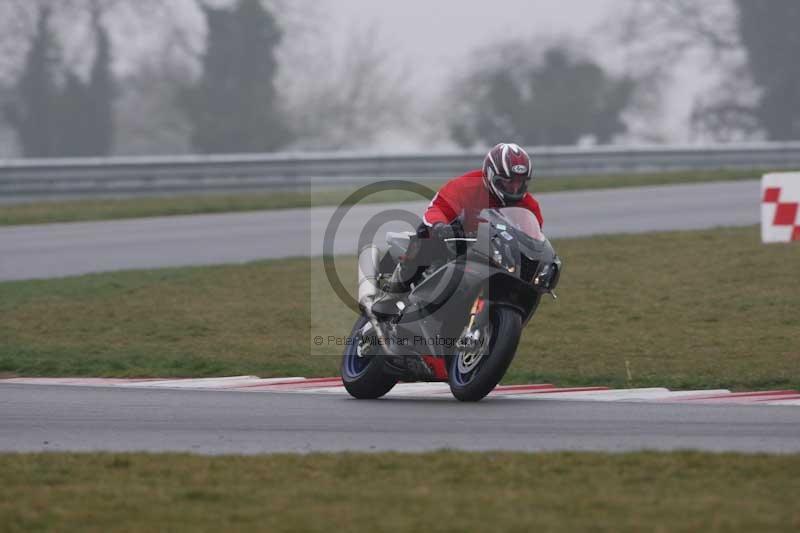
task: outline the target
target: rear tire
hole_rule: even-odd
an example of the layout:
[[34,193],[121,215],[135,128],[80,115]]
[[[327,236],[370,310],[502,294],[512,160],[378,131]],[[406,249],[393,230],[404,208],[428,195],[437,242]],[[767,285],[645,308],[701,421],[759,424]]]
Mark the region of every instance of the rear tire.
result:
[[383,369],[384,363],[382,353],[360,356],[358,351],[365,333],[370,333],[364,328],[371,323],[363,314],[356,322],[351,333],[350,342],[344,351],[341,368],[341,375],[344,386],[350,395],[357,399],[376,399],[382,397],[392,389],[397,382],[394,377],[385,373]]
[[451,358],[448,375],[448,380],[452,394],[460,401],[469,402],[476,402],[481,400],[493,390],[504,376],[515,355],[521,334],[522,326],[522,319],[520,313],[508,307],[493,306],[490,310],[491,337],[487,347],[481,348],[484,352],[476,368],[467,374],[459,371],[459,360],[461,356],[457,354]]

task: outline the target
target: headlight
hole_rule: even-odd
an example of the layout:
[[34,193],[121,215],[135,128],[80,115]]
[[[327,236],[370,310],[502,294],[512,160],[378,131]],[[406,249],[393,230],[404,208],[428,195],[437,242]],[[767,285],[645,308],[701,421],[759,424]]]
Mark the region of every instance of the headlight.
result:
[[535,276],[532,282],[534,286],[545,288],[547,288],[550,279],[551,273],[551,265],[544,265],[540,272]]
[[559,264],[559,263],[546,264],[534,278],[532,281],[533,285],[538,288],[550,290],[552,291],[557,286],[560,273]]
[[492,245],[492,256],[491,261],[494,266],[501,268],[513,274],[516,270],[516,264],[511,264],[504,258],[508,257],[503,255],[496,245]]

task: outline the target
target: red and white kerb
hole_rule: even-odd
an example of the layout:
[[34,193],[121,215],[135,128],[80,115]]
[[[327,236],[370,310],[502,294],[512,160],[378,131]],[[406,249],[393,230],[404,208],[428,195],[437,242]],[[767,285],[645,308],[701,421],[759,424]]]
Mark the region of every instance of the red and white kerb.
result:
[[762,239],[764,243],[800,241],[800,172],[793,173],[773,173],[762,176],[762,201],[761,205]]

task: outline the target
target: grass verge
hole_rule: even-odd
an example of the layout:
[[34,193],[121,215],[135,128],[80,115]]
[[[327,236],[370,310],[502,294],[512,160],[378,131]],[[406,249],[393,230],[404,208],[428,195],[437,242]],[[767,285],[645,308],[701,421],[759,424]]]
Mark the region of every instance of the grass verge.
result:
[[[297,192],[247,193],[236,195],[207,195],[125,199],[112,199],[40,202],[16,205],[0,205],[0,226],[12,225],[123,219],[147,217],[218,213],[336,205],[342,203],[353,190],[322,190],[311,193],[307,190]],[[655,185],[753,179],[761,175],[757,170],[744,171],[718,171],[645,174],[614,176],[594,176],[551,178],[541,178],[536,181],[535,192],[548,192]],[[367,198],[366,202],[385,202],[419,200],[416,194],[400,191],[375,194]],[[442,182],[429,182],[427,186],[436,189]]]
[[[800,246],[760,244],[757,227],[563,240],[554,243],[566,264],[557,302],[546,299],[526,330],[505,382],[552,382],[560,385],[661,386],[676,388],[731,388],[735,389],[800,388],[800,286],[797,282]],[[55,280],[0,283],[0,373],[33,376],[143,376],[192,377],[247,374],[323,376],[337,374],[342,347],[328,341],[321,347],[311,346],[313,336],[347,336],[355,317],[330,291],[318,260],[297,259],[228,266],[114,273]],[[338,258],[342,279],[355,285],[355,266],[352,258]]]
[[777,456],[695,453],[633,453],[613,455],[589,453],[557,453],[543,454],[442,452],[425,454],[335,454],[205,457],[185,455],[81,454],[0,455],[0,520],[4,531],[289,531],[616,531],[796,531],[800,526],[800,508],[796,504],[800,455]]

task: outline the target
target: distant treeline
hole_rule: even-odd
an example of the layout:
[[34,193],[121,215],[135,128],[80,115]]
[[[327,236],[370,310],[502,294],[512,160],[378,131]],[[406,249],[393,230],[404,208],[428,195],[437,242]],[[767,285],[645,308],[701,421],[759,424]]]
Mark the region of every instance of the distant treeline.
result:
[[[616,25],[618,46],[629,46],[635,61],[621,73],[611,71],[576,41],[500,41],[471,55],[468,64],[451,66],[449,91],[432,112],[417,104],[414,83],[396,69],[374,31],[352,37],[334,66],[329,52],[291,83],[281,83],[279,51],[287,36],[282,7],[260,0],[234,0],[220,8],[195,0],[206,24],[205,40],[194,69],[164,56],[142,62],[132,74],[115,75],[114,55],[127,44],[108,22],[123,5],[147,15],[163,0],[0,0],[1,46],[24,48],[19,65],[0,87],[0,120],[15,136],[22,157],[104,156],[113,154],[266,152],[287,149],[355,149],[369,147],[385,132],[397,127],[439,137],[464,147],[510,139],[528,145],[568,145],[581,142],[608,143],[634,134],[632,123],[641,131],[658,111],[670,72],[691,50],[704,49],[719,68],[719,86],[696,100],[690,125],[700,138],[717,140],[758,139],[784,140],[800,138],[800,62],[796,61],[800,20],[800,3],[795,0],[710,0],[704,11],[682,0],[644,0]],[[92,61],[80,68],[64,57],[62,29],[74,20],[91,36]],[[14,18],[24,15],[32,22],[30,31],[12,31]]]

